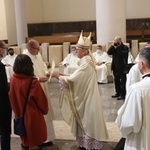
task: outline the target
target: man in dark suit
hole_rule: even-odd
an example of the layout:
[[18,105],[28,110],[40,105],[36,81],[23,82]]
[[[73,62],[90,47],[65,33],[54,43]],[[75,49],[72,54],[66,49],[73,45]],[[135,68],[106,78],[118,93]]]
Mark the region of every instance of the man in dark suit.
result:
[[117,100],[120,100],[125,99],[126,89],[125,90],[126,78],[126,73],[125,75],[124,70],[125,66],[127,63],[129,48],[127,46],[122,43],[121,37],[115,37],[114,41],[111,46],[108,50],[107,53],[110,55],[112,55],[112,63],[111,68],[113,71],[114,79],[116,94],[111,97],[113,98],[117,98]]
[[6,48],[6,45],[4,41],[0,41],[0,127],[1,143],[1,150],[10,150],[10,143],[11,127],[11,108],[8,95],[9,87],[7,82],[7,78],[5,70],[5,68],[4,64],[1,63],[2,56]]

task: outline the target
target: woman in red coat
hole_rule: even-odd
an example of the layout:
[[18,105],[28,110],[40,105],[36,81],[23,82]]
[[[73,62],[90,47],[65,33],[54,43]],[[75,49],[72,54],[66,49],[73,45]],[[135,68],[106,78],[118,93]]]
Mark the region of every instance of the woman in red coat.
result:
[[26,97],[29,84],[32,78],[34,78],[33,79],[30,91],[24,117],[25,126],[26,130],[26,134],[25,136],[21,136],[22,145],[26,147],[29,147],[29,150],[32,149],[37,149],[37,146],[43,143],[47,138],[46,126],[43,114],[44,115],[48,113],[48,104],[47,99],[38,81],[34,76],[33,72],[33,65],[31,60],[28,55],[21,54],[16,57],[16,59],[14,65],[14,74],[11,80],[10,85],[10,89],[9,93],[10,101],[12,108],[13,111],[16,117],[21,117]]

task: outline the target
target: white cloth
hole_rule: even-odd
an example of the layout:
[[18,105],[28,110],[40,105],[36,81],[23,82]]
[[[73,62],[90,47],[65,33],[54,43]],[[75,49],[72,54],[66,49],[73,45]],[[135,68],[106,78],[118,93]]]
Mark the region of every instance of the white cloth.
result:
[[8,64],[11,66],[5,66],[6,73],[7,77],[7,81],[10,82],[10,78],[11,78],[14,72],[13,71],[13,67],[15,59],[17,56],[15,53],[14,55],[10,56],[12,55],[7,55],[3,58],[1,62],[5,65],[9,65]]
[[68,64],[68,66],[64,67],[64,74],[71,74],[76,70],[78,66],[77,63],[80,59],[75,55],[72,53],[71,53],[67,55],[65,59],[64,59],[62,63],[63,65]]
[[64,67],[64,74],[67,74],[65,75],[70,74],[74,73],[74,72],[77,68],[77,66],[73,66],[67,65],[69,66]]
[[139,59],[139,54],[138,54],[135,59],[135,63],[138,63]]
[[[48,137],[49,138],[48,141],[50,140],[51,141],[55,139],[54,129],[52,121],[54,119],[54,115],[50,100],[50,98],[48,88],[47,82],[43,83],[41,83],[41,85],[46,95],[48,100],[49,110],[47,115],[45,115],[45,119],[47,127]],[[31,59],[33,63],[34,70],[34,74],[37,78],[46,76],[46,73],[48,73],[48,70],[46,64],[44,62],[40,53],[37,54],[39,55],[33,55],[29,53],[27,49],[22,52],[27,55],[31,58]]]
[[134,63],[134,59],[130,51],[128,54],[128,64],[133,63]]
[[99,55],[96,51],[95,53],[94,51],[93,56],[95,60],[95,62],[100,62],[98,63],[105,62],[103,64],[99,66],[100,65],[96,65],[97,75],[97,81],[100,83],[108,83],[108,79],[107,78],[108,72],[107,68],[106,63],[111,63],[111,59],[106,52],[101,52]]
[[138,64],[136,64],[133,66],[132,67],[127,75],[126,88],[126,92],[129,88],[129,86],[133,84],[142,80],[142,73],[141,75],[140,71],[138,67]]
[[8,64],[12,66],[13,67],[15,59],[17,56],[15,53],[14,55],[10,56],[12,55],[6,55],[4,58],[3,57],[1,62],[5,65]]
[[63,86],[62,89],[62,93],[60,101],[60,106],[64,119],[71,127],[71,132],[77,136],[78,136],[78,130],[77,132],[78,124],[83,131],[83,132],[92,139],[97,139],[95,140],[100,141],[108,138],[108,135],[106,125],[104,119],[103,112],[100,95],[97,82],[97,78],[96,74],[95,65],[90,56],[85,56],[78,62],[79,66],[74,73],[69,76],[60,76],[59,78],[60,82]]
[[150,150],[150,120],[149,116],[150,112],[150,77],[145,77],[144,79],[130,86],[129,90],[128,90],[125,102],[118,112],[118,116],[116,120],[117,125],[123,137],[126,137],[125,147],[124,150]]

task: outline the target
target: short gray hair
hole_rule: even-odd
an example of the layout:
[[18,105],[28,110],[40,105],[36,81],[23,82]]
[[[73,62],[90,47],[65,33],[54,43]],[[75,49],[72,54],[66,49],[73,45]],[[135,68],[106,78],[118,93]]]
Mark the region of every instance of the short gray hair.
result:
[[122,40],[122,38],[120,36],[116,36],[115,39]]
[[148,69],[149,68],[150,70],[150,47],[145,47],[147,48],[143,48],[139,53],[139,56],[144,62]]

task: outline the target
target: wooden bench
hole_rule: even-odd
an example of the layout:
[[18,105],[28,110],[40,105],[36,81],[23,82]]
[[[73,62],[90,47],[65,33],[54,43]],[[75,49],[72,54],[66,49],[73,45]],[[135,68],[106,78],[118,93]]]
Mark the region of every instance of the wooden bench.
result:
[[131,43],[132,40],[138,40],[140,42],[146,42],[150,41],[150,29],[146,29],[142,30],[127,30],[126,33],[126,38],[128,43]]
[[[65,33],[54,33],[50,36],[41,36],[27,37],[26,40],[27,43],[30,39],[34,39],[37,40],[40,44],[43,43],[57,44],[61,44],[65,42],[70,42],[72,44],[76,44],[79,38],[80,34],[80,32],[69,32]],[[91,32],[91,38],[95,40],[95,32]],[[83,36],[88,36],[90,32],[85,32],[84,31]]]
[[127,30],[126,33],[127,42],[130,43],[131,43],[132,39],[133,40],[143,41],[143,30]]
[[57,44],[61,44],[65,42],[76,43],[77,43],[78,39],[78,36],[71,35],[61,36],[53,35],[55,36],[38,36],[30,37],[26,38],[26,42],[27,42],[31,39],[33,39],[37,40],[40,44],[43,43]]
[[[55,36],[59,36],[70,35],[75,35],[80,36],[80,33],[82,32],[68,32],[64,33],[54,33],[51,35]],[[83,32],[83,36],[87,36],[85,37],[89,36],[90,32]],[[96,37],[96,36],[95,32],[91,32],[91,37]]]
[[150,29],[145,29],[143,32],[143,41],[149,42],[150,40]]

